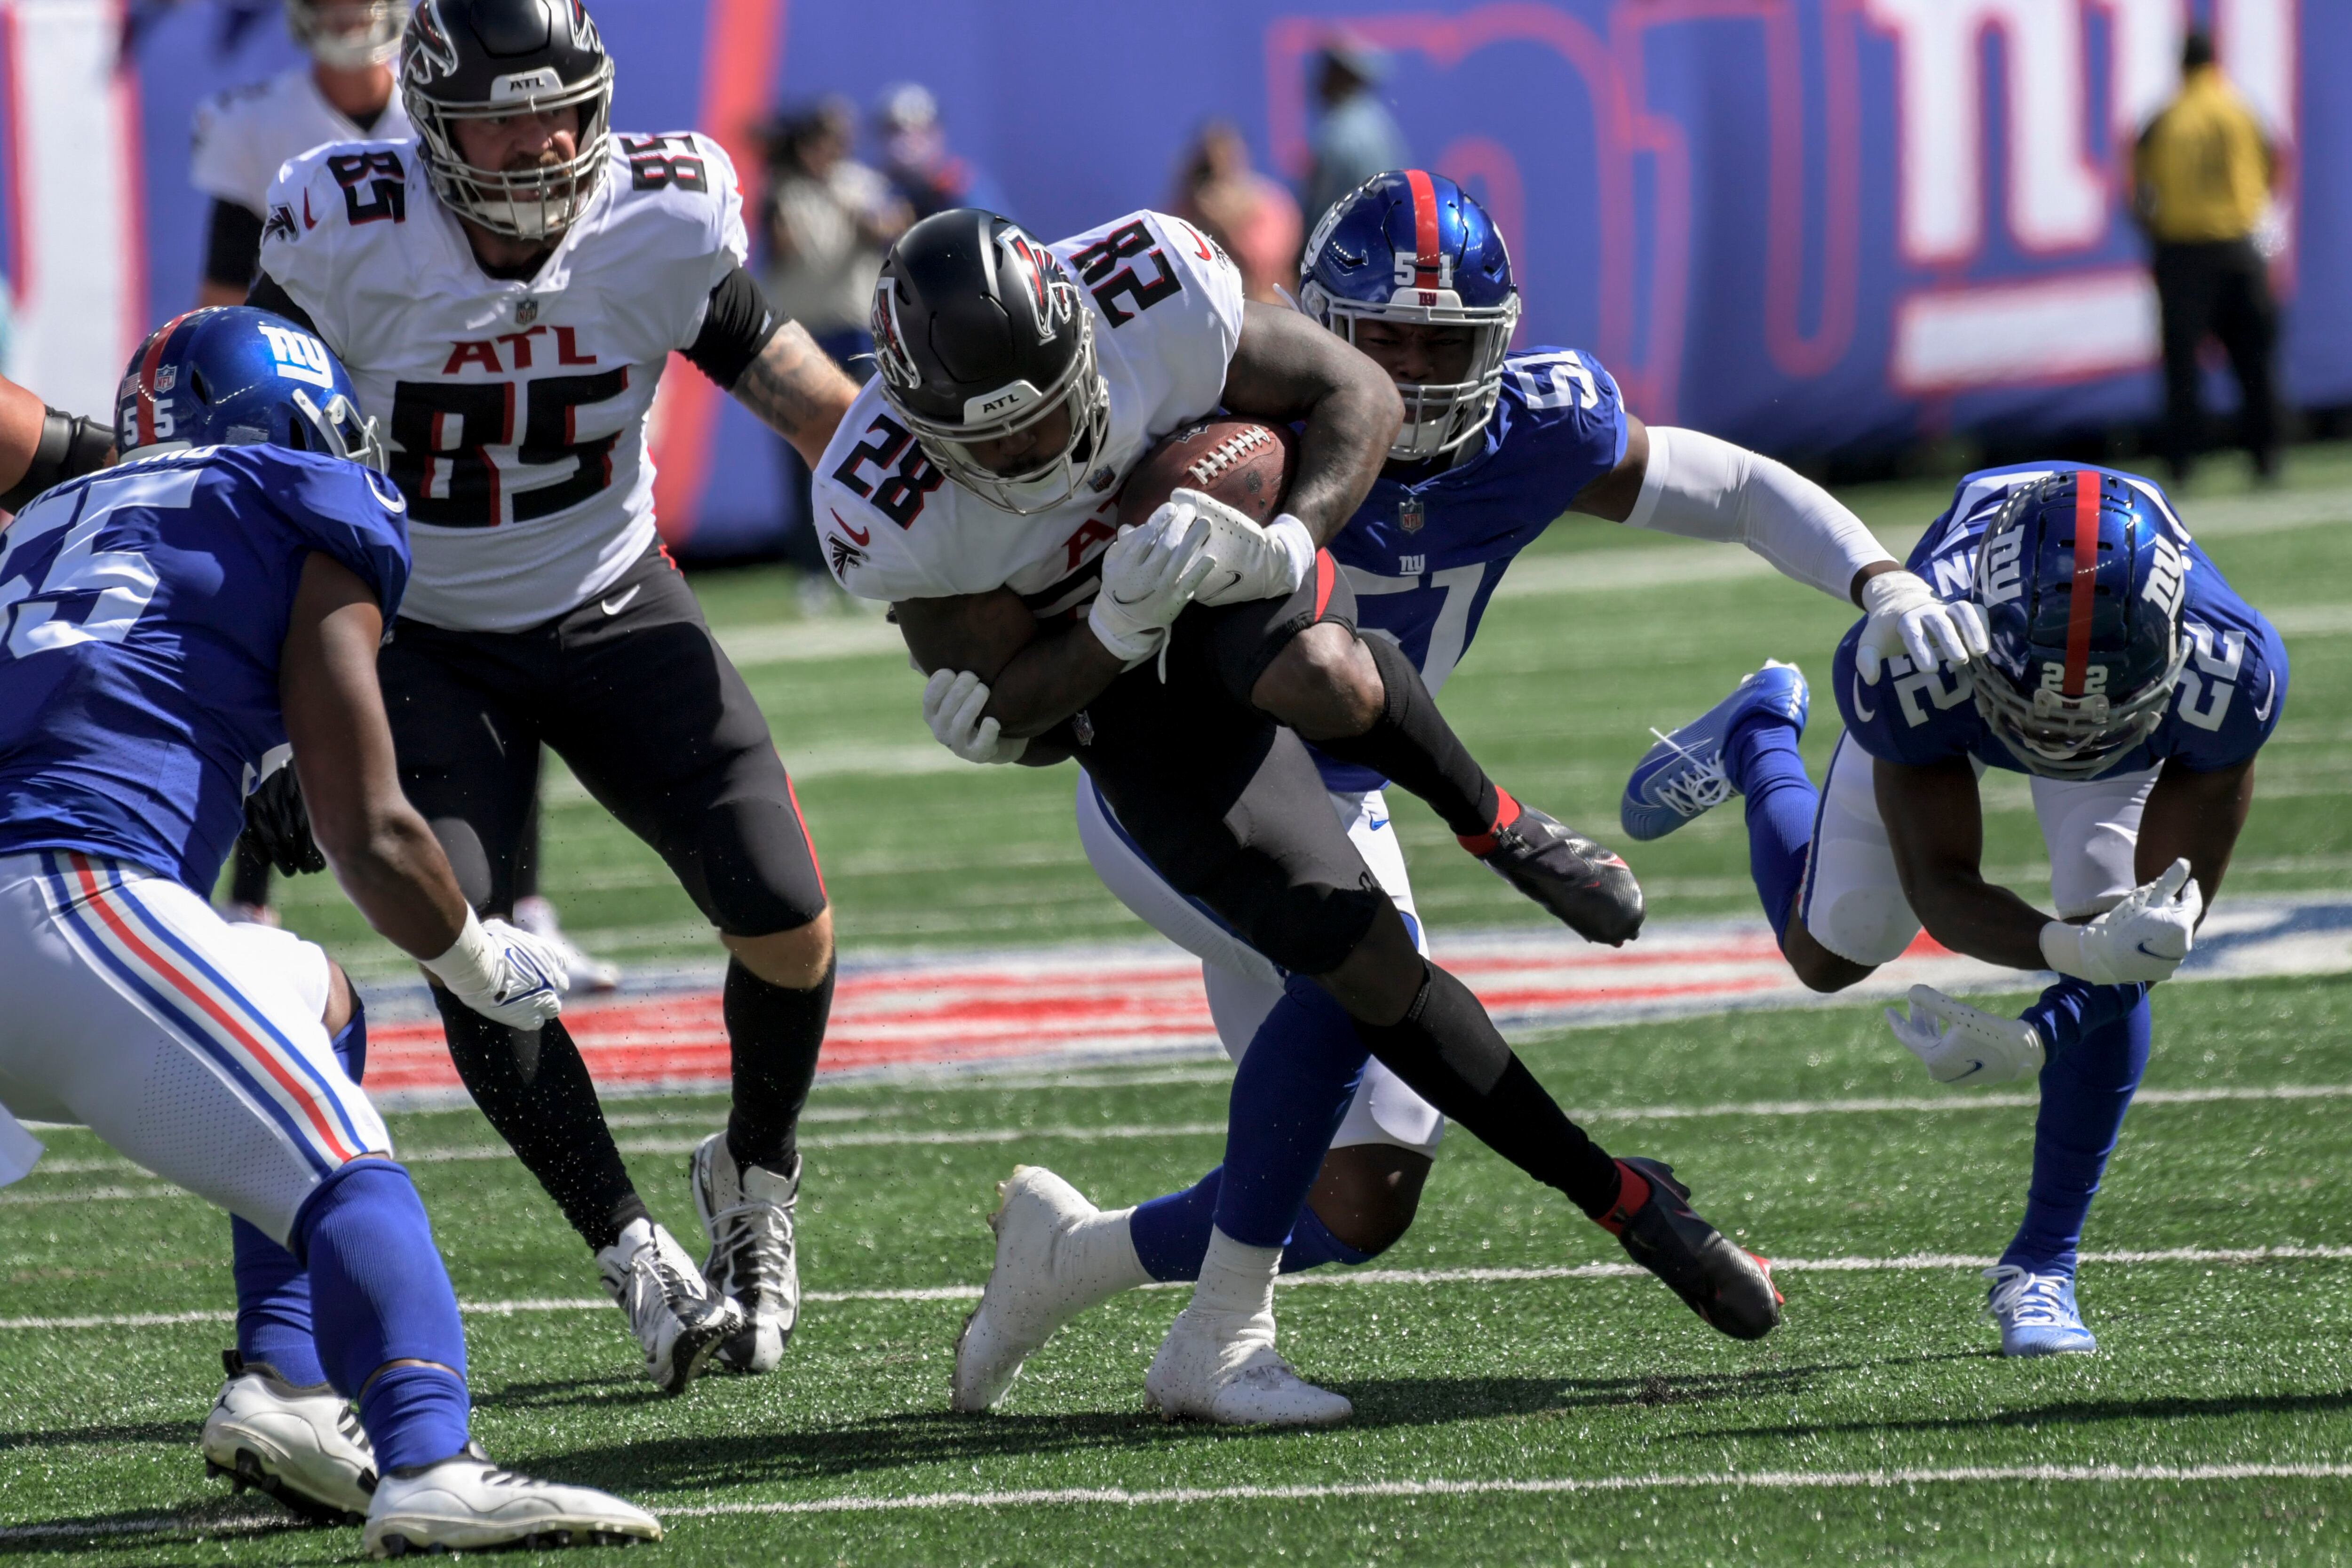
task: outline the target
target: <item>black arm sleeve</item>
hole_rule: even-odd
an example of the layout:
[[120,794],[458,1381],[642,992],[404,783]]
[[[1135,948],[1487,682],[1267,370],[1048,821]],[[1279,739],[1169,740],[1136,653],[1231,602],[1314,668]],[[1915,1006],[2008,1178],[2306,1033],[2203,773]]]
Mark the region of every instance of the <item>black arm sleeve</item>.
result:
[[17,484],[0,493],[0,511],[19,512],[36,497],[51,487],[106,467],[115,444],[112,427],[89,416],[74,416],[46,405],[42,431],[25,473]]
[[279,315],[316,336],[320,335],[312,319],[275,279],[265,272],[257,272],[253,279],[246,299],[247,305]]
[[704,322],[695,342],[684,351],[685,356],[722,390],[731,391],[746,368],[758,357],[782,324],[776,319],[755,279],[740,264],[710,291]]
[[208,283],[228,288],[247,288],[257,275],[264,226],[264,217],[237,203],[215,197],[211,206],[204,277]]

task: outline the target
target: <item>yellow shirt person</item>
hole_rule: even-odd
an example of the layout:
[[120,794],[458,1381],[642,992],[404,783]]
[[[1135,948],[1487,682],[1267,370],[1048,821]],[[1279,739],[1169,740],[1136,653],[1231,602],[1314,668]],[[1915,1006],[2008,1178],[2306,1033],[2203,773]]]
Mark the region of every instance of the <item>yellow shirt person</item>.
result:
[[2186,71],[2180,94],[2153,119],[2139,139],[2133,162],[2138,215],[2153,237],[2162,245],[2224,242],[2249,237],[2262,217],[2276,177],[2276,155],[2257,119],[2215,65],[2204,64]]

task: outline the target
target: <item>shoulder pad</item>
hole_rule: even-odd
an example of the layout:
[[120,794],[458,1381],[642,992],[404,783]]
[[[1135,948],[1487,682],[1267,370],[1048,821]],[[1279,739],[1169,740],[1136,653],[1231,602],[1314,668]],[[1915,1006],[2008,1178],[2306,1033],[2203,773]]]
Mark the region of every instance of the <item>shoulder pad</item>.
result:
[[373,224],[405,224],[413,199],[431,199],[416,161],[415,145],[403,140],[327,143],[289,162],[280,183],[271,190],[270,237],[297,240],[324,226],[358,230]]
[[728,193],[734,188],[736,174],[726,151],[712,140],[695,132],[674,132],[644,135],[614,133],[612,145],[617,191],[633,195],[674,193],[688,197]]

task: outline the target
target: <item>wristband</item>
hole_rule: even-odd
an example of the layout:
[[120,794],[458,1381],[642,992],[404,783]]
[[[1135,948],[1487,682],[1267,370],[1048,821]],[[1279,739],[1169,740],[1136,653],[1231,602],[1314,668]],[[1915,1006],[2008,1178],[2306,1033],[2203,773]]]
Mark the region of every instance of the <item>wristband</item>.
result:
[[57,485],[103,468],[114,440],[111,429],[87,416],[77,417],[46,405],[42,430],[28,466],[19,482],[0,495],[0,510],[18,511],[41,493]]
[[463,929],[449,949],[436,957],[420,961],[423,966],[454,994],[463,997],[490,995],[497,988],[491,940],[469,903]]
[[1294,591],[1311,576],[1318,549],[1310,531],[1301,521],[1292,514],[1282,513],[1264,527],[1266,535],[1282,549],[1290,564],[1289,588]]
[[2049,967],[2058,973],[2074,978],[2097,983],[2095,977],[2087,973],[2084,956],[2083,941],[2084,928],[2061,921],[2054,920],[2045,923],[2040,933],[2039,946]]

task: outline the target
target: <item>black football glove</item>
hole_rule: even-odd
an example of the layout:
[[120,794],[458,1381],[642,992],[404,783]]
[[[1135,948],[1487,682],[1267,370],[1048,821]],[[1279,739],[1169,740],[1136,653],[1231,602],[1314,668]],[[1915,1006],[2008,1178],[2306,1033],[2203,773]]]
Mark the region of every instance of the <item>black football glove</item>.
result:
[[279,875],[288,877],[326,870],[326,862],[313,838],[309,816],[291,762],[269,773],[247,797],[245,837],[255,849],[268,859]]

